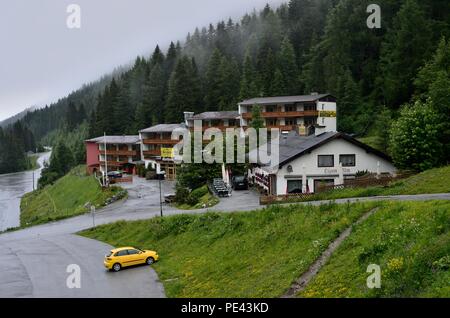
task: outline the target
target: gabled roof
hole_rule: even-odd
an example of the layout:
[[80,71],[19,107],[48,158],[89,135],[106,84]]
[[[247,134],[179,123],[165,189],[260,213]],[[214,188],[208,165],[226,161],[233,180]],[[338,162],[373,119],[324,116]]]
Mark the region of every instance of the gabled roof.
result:
[[336,98],[330,94],[311,94],[309,95],[286,96],[270,97],[261,97],[245,100],[239,103],[239,105],[252,105],[257,104],[261,105],[280,104],[285,104],[301,102],[314,102],[323,98],[327,97]]
[[187,127],[183,124],[160,124],[153,126],[139,131],[142,133],[147,133],[156,132],[154,133],[161,132],[170,132],[170,133],[174,130],[178,128],[185,128]]
[[[378,156],[390,162],[392,161],[390,157],[384,153],[369,146],[344,133],[338,132],[328,132],[318,135],[302,136],[298,135],[295,131],[291,131],[288,135],[282,135],[273,142],[275,147],[277,142],[279,145],[279,163],[276,165],[280,168],[292,161],[333,140],[339,139],[343,139],[359,147],[364,149],[368,152]],[[254,158],[257,150],[254,150],[249,153],[249,156]],[[267,148],[270,156],[270,141]]]
[[188,119],[191,120],[203,120],[207,119],[211,120],[218,119],[236,119],[240,116],[239,115],[238,111],[218,111],[214,112],[205,112],[197,114]]
[[121,136],[103,136],[87,140],[85,141],[88,142],[100,143],[115,144],[136,144],[139,140],[139,136],[137,135],[123,135]]

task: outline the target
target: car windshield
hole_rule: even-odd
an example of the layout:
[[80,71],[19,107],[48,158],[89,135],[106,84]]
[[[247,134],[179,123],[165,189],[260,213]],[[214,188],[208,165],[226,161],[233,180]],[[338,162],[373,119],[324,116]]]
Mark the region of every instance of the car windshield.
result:
[[239,176],[235,177],[235,179],[236,182],[241,182],[245,180],[245,177],[243,176]]

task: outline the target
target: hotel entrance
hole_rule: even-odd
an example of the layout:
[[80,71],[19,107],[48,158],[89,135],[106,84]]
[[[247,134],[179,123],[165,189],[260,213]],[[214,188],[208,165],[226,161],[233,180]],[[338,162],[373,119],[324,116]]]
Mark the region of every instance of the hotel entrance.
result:
[[161,170],[165,171],[165,176],[166,180],[168,180],[172,181],[176,179],[176,165],[173,163],[162,163],[160,164]]

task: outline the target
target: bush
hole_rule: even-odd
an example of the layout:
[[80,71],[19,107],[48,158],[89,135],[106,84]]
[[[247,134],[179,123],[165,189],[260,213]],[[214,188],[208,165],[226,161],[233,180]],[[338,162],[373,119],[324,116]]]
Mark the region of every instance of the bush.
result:
[[189,195],[186,201],[189,205],[195,205],[199,202],[201,198],[209,192],[208,187],[205,185],[201,187],[192,191]]
[[177,185],[176,187],[175,202],[182,204],[187,202],[188,196],[189,198],[190,191],[188,188],[181,186]]
[[397,121],[393,123],[390,133],[390,149],[394,162],[398,168],[405,169],[412,169],[418,171],[422,171],[442,165],[445,161],[443,149],[443,145],[440,140],[442,122],[439,116],[431,106],[427,103],[416,102],[414,105],[406,105],[402,108],[400,116]]

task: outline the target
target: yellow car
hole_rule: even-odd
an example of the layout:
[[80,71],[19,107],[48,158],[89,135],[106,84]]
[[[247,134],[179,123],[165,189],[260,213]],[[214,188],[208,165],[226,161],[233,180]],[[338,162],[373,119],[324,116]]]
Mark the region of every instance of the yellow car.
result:
[[120,271],[124,267],[136,265],[141,264],[145,264],[150,265],[159,259],[158,255],[155,251],[145,250],[141,250],[136,248],[130,247],[124,247],[111,250],[105,257],[104,261],[104,265],[108,270],[112,270],[116,272]]

